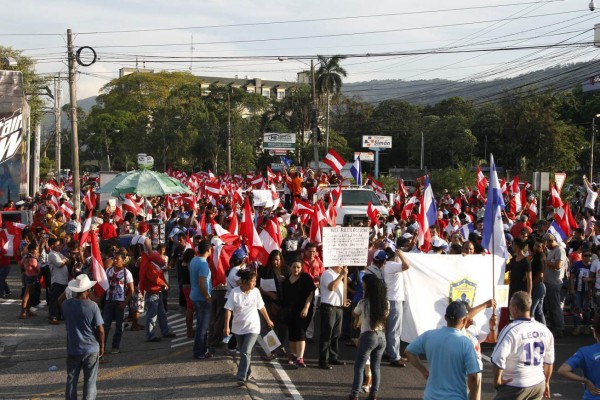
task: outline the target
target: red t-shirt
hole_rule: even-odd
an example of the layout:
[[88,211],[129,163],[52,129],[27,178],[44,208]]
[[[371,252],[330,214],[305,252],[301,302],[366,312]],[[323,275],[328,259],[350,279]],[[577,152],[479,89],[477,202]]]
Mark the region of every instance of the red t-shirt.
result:
[[99,227],[99,233],[100,237],[102,240],[106,240],[118,237],[116,230],[116,229],[113,224],[112,224],[108,222],[103,222]]
[[324,271],[324,267],[322,262],[317,255],[311,263],[307,258],[303,258],[302,267],[302,271],[309,274],[313,279],[314,282],[317,283],[319,282],[320,278]]

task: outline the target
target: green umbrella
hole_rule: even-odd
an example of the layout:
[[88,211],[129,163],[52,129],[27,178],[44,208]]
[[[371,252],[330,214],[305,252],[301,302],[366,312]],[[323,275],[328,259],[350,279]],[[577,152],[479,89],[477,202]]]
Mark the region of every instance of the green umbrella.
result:
[[136,194],[140,196],[160,196],[170,194],[185,194],[192,195],[193,193],[179,181],[163,173],[149,170],[136,170],[128,172],[120,173],[105,185],[96,191],[96,193],[109,193],[114,196],[125,194]]

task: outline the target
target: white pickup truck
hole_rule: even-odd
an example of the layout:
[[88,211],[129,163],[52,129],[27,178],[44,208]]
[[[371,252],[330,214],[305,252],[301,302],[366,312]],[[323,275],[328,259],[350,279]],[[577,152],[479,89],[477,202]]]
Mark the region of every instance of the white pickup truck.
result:
[[[342,187],[342,208],[336,207],[336,225],[344,225],[355,226],[364,221],[367,216],[368,203],[371,202],[376,209],[380,212],[380,215],[387,218],[388,214],[387,210],[382,204],[380,199],[374,191],[370,188],[349,186],[351,187]],[[319,196],[323,196],[334,188],[329,186],[328,188],[324,188],[319,191]]]

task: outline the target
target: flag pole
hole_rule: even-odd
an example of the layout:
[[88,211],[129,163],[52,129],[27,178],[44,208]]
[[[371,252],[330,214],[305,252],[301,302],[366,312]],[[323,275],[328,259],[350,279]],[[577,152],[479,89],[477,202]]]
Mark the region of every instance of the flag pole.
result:
[[[492,226],[492,283],[493,284],[492,291],[492,298],[495,302],[496,298],[496,293],[495,270],[495,237],[494,226]],[[496,196],[492,194],[492,207],[495,207],[491,210],[495,210],[496,204],[495,205],[496,200]],[[493,166],[491,161],[493,157],[490,153],[490,166],[495,169],[495,163]],[[496,314],[496,307],[494,307],[492,316]],[[492,193],[488,193],[488,200],[490,195]],[[497,180],[497,174],[496,176],[496,182]]]

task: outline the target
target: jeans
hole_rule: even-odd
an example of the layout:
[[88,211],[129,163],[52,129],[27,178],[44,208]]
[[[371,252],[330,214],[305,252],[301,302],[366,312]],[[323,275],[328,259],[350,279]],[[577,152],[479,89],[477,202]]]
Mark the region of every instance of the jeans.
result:
[[391,361],[396,361],[401,358],[400,351],[400,338],[402,327],[403,305],[403,301],[389,301],[390,309],[386,329],[386,351]]
[[239,347],[240,355],[240,361],[238,367],[237,375],[236,376],[237,380],[245,381],[251,374],[251,369],[250,365],[251,361],[251,353],[259,334],[249,333],[250,334],[239,335],[235,335]]
[[326,365],[331,361],[338,360],[338,341],[341,334],[341,329],[343,313],[342,308],[334,307],[322,302],[320,309],[321,317],[321,322],[319,342],[319,365]]
[[591,324],[591,311],[590,307],[585,304],[584,306],[584,300],[587,292],[576,291],[573,298],[573,302],[572,306],[574,313],[573,315],[574,319],[574,325],[579,327],[582,323],[587,326]]
[[207,351],[207,334],[209,322],[210,320],[211,304],[204,301],[194,301],[194,307],[196,314],[196,329],[193,350],[193,354],[194,358],[203,358]]
[[562,284],[544,283],[546,288],[546,297],[547,309],[549,316],[549,322],[552,328],[556,331],[560,332],[564,331],[564,322],[563,311],[561,307],[560,297],[561,293]]
[[68,355],[67,360],[67,380],[65,396],[66,400],[77,400],[77,385],[82,368],[84,374],[83,397],[84,400],[94,400],[97,394],[96,387],[96,382],[99,364],[99,360],[98,353],[91,353],[83,356],[74,356]]
[[67,286],[59,283],[53,283],[51,287],[50,293],[49,306],[49,316],[53,318],[60,319],[62,315],[60,308],[58,304],[58,299],[65,290]]
[[6,279],[9,274],[11,269],[9,265],[5,267],[0,267],[0,297],[10,294],[10,289],[6,281]]
[[162,336],[167,336],[170,332],[165,309],[160,294],[156,294],[146,293],[145,296],[146,320],[145,327],[145,337],[148,342],[155,337],[155,331],[157,316],[158,318],[158,322],[161,330]]
[[371,394],[376,396],[380,380],[380,365],[383,353],[386,346],[386,339],[383,331],[368,331],[361,333],[359,338],[358,349],[356,354],[356,358],[354,366],[354,376],[351,395],[357,397],[363,381],[363,375],[366,362],[370,359],[370,366],[372,375]]
[[545,325],[546,323],[543,307],[544,298],[546,294],[546,287],[542,281],[532,288],[532,297],[531,316],[535,318],[535,320]]
[[122,302],[118,301],[111,300],[107,300],[104,305],[103,312],[105,339],[107,344],[111,325],[114,320],[115,322],[115,332],[113,336],[112,343],[112,348],[119,349],[123,331],[124,310],[121,307]]

